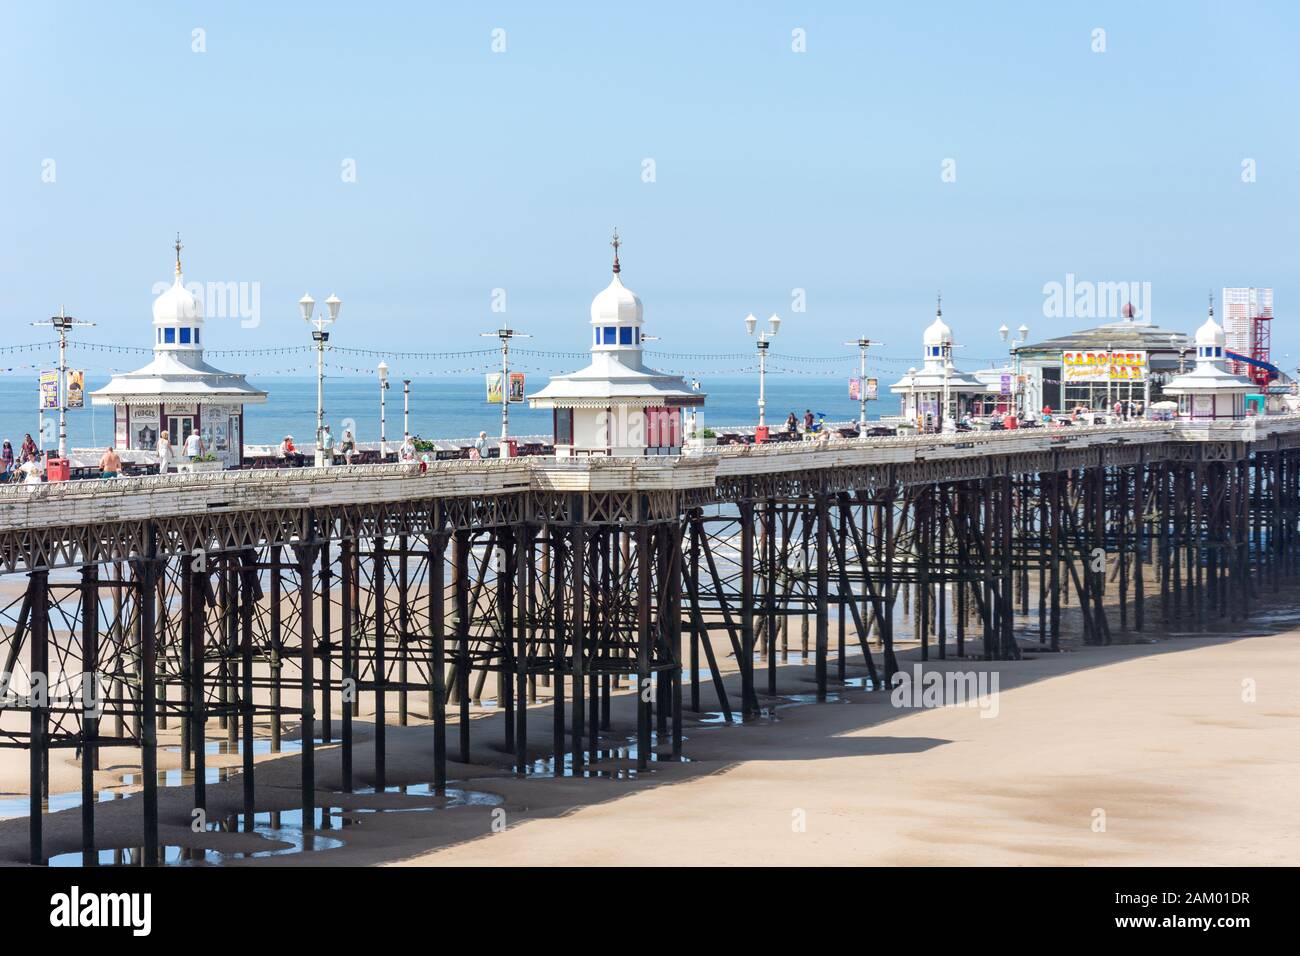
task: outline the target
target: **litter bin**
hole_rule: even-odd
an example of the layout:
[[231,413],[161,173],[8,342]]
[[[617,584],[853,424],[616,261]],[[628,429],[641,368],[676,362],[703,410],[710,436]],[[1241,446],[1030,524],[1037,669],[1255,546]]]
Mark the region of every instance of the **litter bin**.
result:
[[66,458],[61,458],[57,456],[48,456],[46,460],[46,476],[48,481],[68,481],[70,478],[70,461]]
[[769,427],[765,425],[759,425],[761,426],[756,426],[754,439],[756,444],[765,443],[769,441]]
[[512,438],[506,438],[504,450],[507,457],[514,457],[518,456],[518,444],[516,440]]

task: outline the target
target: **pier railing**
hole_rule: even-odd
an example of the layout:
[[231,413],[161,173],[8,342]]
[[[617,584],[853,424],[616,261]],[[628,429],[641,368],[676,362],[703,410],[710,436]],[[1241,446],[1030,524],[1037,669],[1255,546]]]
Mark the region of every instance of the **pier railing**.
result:
[[1161,442],[1256,442],[1275,435],[1300,433],[1300,415],[1276,415],[1225,422],[1149,421],[1050,428],[819,440],[801,442],[688,448],[682,456],[549,458],[541,456],[495,459],[349,465],[140,476],[0,487],[0,532],[96,522],[291,507],[329,506],[529,492],[647,492],[707,488],[720,479],[854,466],[893,465],[1036,453],[1117,444],[1153,444]]

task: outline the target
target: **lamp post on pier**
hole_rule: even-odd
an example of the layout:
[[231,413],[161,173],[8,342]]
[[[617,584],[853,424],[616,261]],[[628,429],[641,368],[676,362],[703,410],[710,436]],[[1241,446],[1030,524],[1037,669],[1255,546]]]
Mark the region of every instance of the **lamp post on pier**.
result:
[[410,393],[411,379],[403,379],[403,415],[404,437],[404,443],[409,441],[411,433],[409,426],[410,402]]
[[857,346],[860,351],[860,369],[859,386],[860,406],[859,437],[865,437],[867,426],[867,387],[866,383],[867,359],[867,349],[873,345],[884,345],[884,343],[871,340],[863,336],[856,340],[842,343],[847,346]]
[[[1027,341],[1029,330],[1028,325],[1022,324],[1017,330],[1018,337],[1010,346],[1010,354],[1013,361],[1012,406],[1015,417],[1019,421],[1023,416],[1022,402],[1023,392],[1020,382],[1020,350]],[[999,335],[1003,342],[1007,342],[1010,330],[1003,323],[998,330]]]
[[314,313],[315,300],[307,293],[298,302],[303,319],[312,326],[312,338],[316,345],[317,359],[317,418],[314,447],[314,462],[317,467],[327,463],[322,449],[324,425],[323,390],[323,354],[329,338],[327,327],[337,320],[342,301],[332,294],[324,301],[328,311],[327,317]]
[[381,360],[377,367],[380,390],[380,430],[379,453],[380,463],[384,461],[386,454],[385,444],[386,440],[386,392],[389,387],[388,376],[389,368],[386,362]]
[[[60,314],[45,321],[30,323],[35,327],[52,327],[57,331],[59,338],[59,362],[57,388],[59,400],[59,420],[58,453],[60,458],[67,458],[67,440],[66,423],[67,401],[67,377],[66,348],[68,332],[75,327],[94,326],[94,322],[84,322],[67,315],[61,306]],[[44,437],[42,433],[40,447],[44,449]]]
[[509,372],[509,354],[510,340],[515,337],[530,338],[531,335],[512,330],[507,323],[497,330],[490,332],[480,333],[481,337],[490,338],[499,338],[501,343],[501,377],[501,417],[500,454],[504,456],[506,452],[506,444],[509,434],[508,424],[509,420],[508,410],[510,385]]
[[[774,314],[769,319],[769,330],[757,331],[757,345],[759,366],[758,427],[765,427],[765,369],[766,355],[770,345],[769,340],[778,333],[781,321],[780,317]],[[755,335],[757,323],[756,317],[751,313],[744,319],[748,335]]]

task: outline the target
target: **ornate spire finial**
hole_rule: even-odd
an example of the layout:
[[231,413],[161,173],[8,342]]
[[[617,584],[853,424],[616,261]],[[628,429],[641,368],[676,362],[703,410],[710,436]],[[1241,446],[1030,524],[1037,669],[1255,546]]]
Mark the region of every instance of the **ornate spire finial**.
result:
[[181,241],[179,231],[177,234],[174,248],[176,253],[175,273],[178,277],[182,274],[181,255],[181,251],[183,247]]
[[1208,312],[1209,317],[1212,319],[1214,315],[1214,294],[1212,289],[1208,294],[1209,307]]
[[941,291],[938,291],[936,297],[936,316],[941,318],[942,314],[942,310],[941,306],[942,300]]
[[614,250],[614,257],[612,270],[615,275],[619,274],[621,270],[618,253],[621,242],[616,227],[615,227],[611,244]]

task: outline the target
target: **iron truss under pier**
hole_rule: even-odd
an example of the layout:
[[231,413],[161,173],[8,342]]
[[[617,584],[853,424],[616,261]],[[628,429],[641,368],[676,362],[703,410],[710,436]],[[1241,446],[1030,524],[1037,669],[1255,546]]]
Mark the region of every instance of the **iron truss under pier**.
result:
[[[1116,629],[1142,630],[1151,618],[1195,628],[1214,618],[1244,619],[1258,595],[1296,573],[1300,491],[1300,417],[1273,416],[1207,427],[1167,423],[715,449],[674,458],[469,461],[157,477],[0,488],[0,647],[6,681],[0,705],[0,745],[30,752],[30,860],[45,863],[42,810],[52,748],[76,748],[82,764],[82,858],[95,863],[95,768],[107,748],[140,748],[145,860],[158,858],[158,731],[179,727],[195,808],[205,808],[205,744],[214,725],[243,750],[244,813],[254,814],[254,725],[269,723],[276,748],[287,720],[301,739],[301,799],[305,826],[314,818],[316,741],[340,745],[343,789],[353,789],[354,721],[367,694],[375,710],[373,783],[384,788],[386,727],[416,718],[433,722],[432,778],[444,789],[448,759],[470,761],[471,704],[487,692],[504,712],[504,744],[520,773],[536,772],[539,737],[556,773],[594,759],[615,689],[637,687],[637,758],[643,769],[656,746],[681,755],[683,707],[718,706],[727,716],[757,714],[760,689],[775,693],[777,654],[796,638],[815,665],[818,697],[826,696],[832,661],[843,679],[846,650],[859,649],[875,686],[886,686],[897,665],[895,608],[900,594],[915,602],[907,631],[925,658],[956,652],[996,660],[1017,659],[1029,621],[1042,645],[1058,646],[1064,597],[1076,604],[1086,642],[1108,643]],[[740,697],[729,698],[712,635],[740,665]],[[539,682],[550,689],[551,713],[531,706]]]

